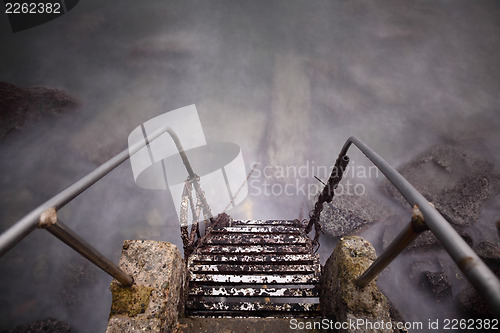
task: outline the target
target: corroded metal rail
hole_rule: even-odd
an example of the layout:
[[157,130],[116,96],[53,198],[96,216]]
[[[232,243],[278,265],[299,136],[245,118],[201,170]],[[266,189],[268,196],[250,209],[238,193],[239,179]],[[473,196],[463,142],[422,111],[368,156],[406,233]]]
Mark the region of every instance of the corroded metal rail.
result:
[[[344,159],[352,143],[359,148],[367,158],[374,163],[403,196],[411,206],[418,208],[422,223],[431,230],[469,281],[479,293],[493,312],[500,317],[500,281],[454,229],[450,224],[423,195],[418,192],[412,185],[381,157],[360,140],[355,137],[350,137],[344,145],[337,160]],[[364,286],[372,279],[404,249],[418,234],[419,227],[415,228],[414,217],[410,226],[401,232],[389,246],[387,250],[383,253],[361,277],[357,282],[360,286]]]
[[323,205],[325,202],[330,203],[333,199],[335,190],[342,179],[343,174],[349,162],[348,156],[344,154],[345,155],[339,156],[335,163],[330,176],[322,192],[319,194],[317,202],[316,202],[313,210],[310,214],[310,219],[307,225],[305,230],[308,235],[314,225],[315,229],[315,235],[313,241],[314,246],[318,245],[319,247],[318,241],[321,229],[319,222],[321,212],[323,208]]

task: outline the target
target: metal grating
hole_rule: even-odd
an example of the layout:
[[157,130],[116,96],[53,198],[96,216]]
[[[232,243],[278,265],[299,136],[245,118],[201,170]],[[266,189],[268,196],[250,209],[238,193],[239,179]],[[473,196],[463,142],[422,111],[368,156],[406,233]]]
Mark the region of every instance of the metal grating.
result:
[[188,314],[193,316],[260,317],[319,316],[319,286],[321,269],[318,256],[313,253],[312,241],[308,238],[300,221],[278,220],[247,220],[235,221],[227,219],[217,221],[206,233],[187,262],[189,274],[189,289],[186,307]]

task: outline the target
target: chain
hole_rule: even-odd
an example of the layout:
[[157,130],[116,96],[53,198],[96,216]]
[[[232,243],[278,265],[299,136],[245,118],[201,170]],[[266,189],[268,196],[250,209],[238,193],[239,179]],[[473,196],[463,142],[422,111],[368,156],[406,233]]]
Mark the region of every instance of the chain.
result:
[[320,194],[316,203],[313,210],[309,214],[310,220],[305,229],[306,233],[311,232],[313,225],[315,229],[315,235],[313,241],[313,246],[319,245],[319,241],[318,241],[321,230],[321,226],[319,222],[321,213],[323,209],[323,205],[325,202],[330,203],[333,199],[334,195],[334,191],[337,187],[342,178],[344,172],[349,162],[348,156],[344,155],[338,157],[336,161],[329,179],[323,190]]

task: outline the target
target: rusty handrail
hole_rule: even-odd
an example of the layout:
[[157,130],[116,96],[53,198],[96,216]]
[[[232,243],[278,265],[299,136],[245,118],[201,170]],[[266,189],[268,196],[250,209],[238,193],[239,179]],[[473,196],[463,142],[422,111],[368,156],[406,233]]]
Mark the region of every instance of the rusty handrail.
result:
[[[500,281],[454,229],[449,223],[422,194],[417,191],[411,184],[388,163],[358,138],[352,136],[346,142],[341,150],[338,159],[343,159],[352,144],[359,148],[364,155],[382,172],[403,196],[412,207],[417,206],[427,227],[431,230],[468,280],[483,298],[494,313],[500,316]],[[380,267],[384,267],[396,257],[390,253],[401,246],[402,242],[409,244],[405,228],[396,238],[383,253],[367,270],[357,282],[361,286],[365,285],[381,271]]]

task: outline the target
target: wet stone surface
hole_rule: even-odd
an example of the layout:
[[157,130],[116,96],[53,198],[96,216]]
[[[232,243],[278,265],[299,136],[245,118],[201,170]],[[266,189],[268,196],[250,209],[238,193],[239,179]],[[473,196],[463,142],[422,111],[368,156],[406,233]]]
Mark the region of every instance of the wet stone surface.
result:
[[[321,287],[322,293],[320,300],[322,315],[328,317],[335,317],[337,321],[341,322],[351,320],[361,319],[374,322],[391,321],[388,302],[384,295],[379,291],[376,285],[376,280],[371,281],[365,288],[361,289],[355,285],[355,281],[371,264],[376,258],[375,250],[371,244],[362,238],[357,236],[346,237],[341,238],[333,253],[327,261],[323,269],[322,276],[322,283]],[[358,331],[359,332],[376,332],[371,330]],[[392,330],[383,330],[378,332],[392,332]]]
[[[487,318],[494,318],[494,316],[474,288],[467,284],[460,289],[458,296],[458,301],[460,308],[468,317]],[[500,243],[483,242],[473,249],[476,253],[495,274],[500,279]]]
[[133,241],[125,241],[119,267],[134,278],[134,285],[130,288],[123,288],[115,279],[110,286],[113,296],[112,307],[107,332],[133,332],[144,330],[153,332],[170,331],[177,325],[177,318],[183,311],[184,302],[183,293],[186,274],[184,262],[176,246],[165,242],[137,240]]
[[[441,244],[431,231],[424,231],[409,245],[405,251],[413,252],[420,251],[429,252],[438,250],[443,248]],[[385,229],[382,236],[382,246],[385,250],[389,245],[401,231],[405,228],[409,221],[399,220],[401,221],[393,221],[393,223],[389,223]],[[466,230],[465,228],[456,227],[455,229],[468,245],[472,247],[473,243],[472,238]]]
[[60,90],[41,87],[25,88],[20,88],[5,82],[0,82],[0,141],[13,131],[20,130],[26,126],[31,125],[38,121],[43,117],[69,111],[76,108],[79,104],[77,100]]
[[[331,203],[325,203],[320,218],[320,223],[323,231],[330,236],[335,237],[340,237],[346,235],[350,235],[363,229],[374,223],[383,220],[388,216],[388,211],[375,199],[377,198],[352,195],[340,195],[334,197]],[[316,201],[314,200],[311,204],[313,208]]]
[[[467,318],[496,318],[486,305],[484,301],[480,297],[475,289],[469,285],[465,285],[460,291],[458,295],[458,300],[459,306],[461,310]],[[500,271],[496,271],[496,276],[500,278]]]
[[452,287],[448,281],[446,273],[442,271],[440,272],[434,272],[426,271],[421,274],[420,285],[423,289],[430,290],[434,296],[437,302],[441,302],[452,295]]
[[[470,226],[477,222],[480,212],[486,201],[495,195],[498,191],[499,175],[494,173],[493,163],[469,151],[457,146],[447,145],[437,145],[416,157],[406,165],[398,170],[422,195],[435,205],[436,209],[450,222],[456,226]],[[392,185],[386,183],[385,188],[388,193],[396,198],[403,206],[408,204]]]
[[5,331],[7,333],[21,333],[28,332],[49,333],[67,333],[71,332],[71,328],[65,321],[60,321],[50,318],[47,319],[39,320],[32,323],[18,326],[13,329]]
[[495,243],[484,241],[486,242],[481,242],[478,246],[473,249],[479,257],[493,270],[500,270],[500,243]]

